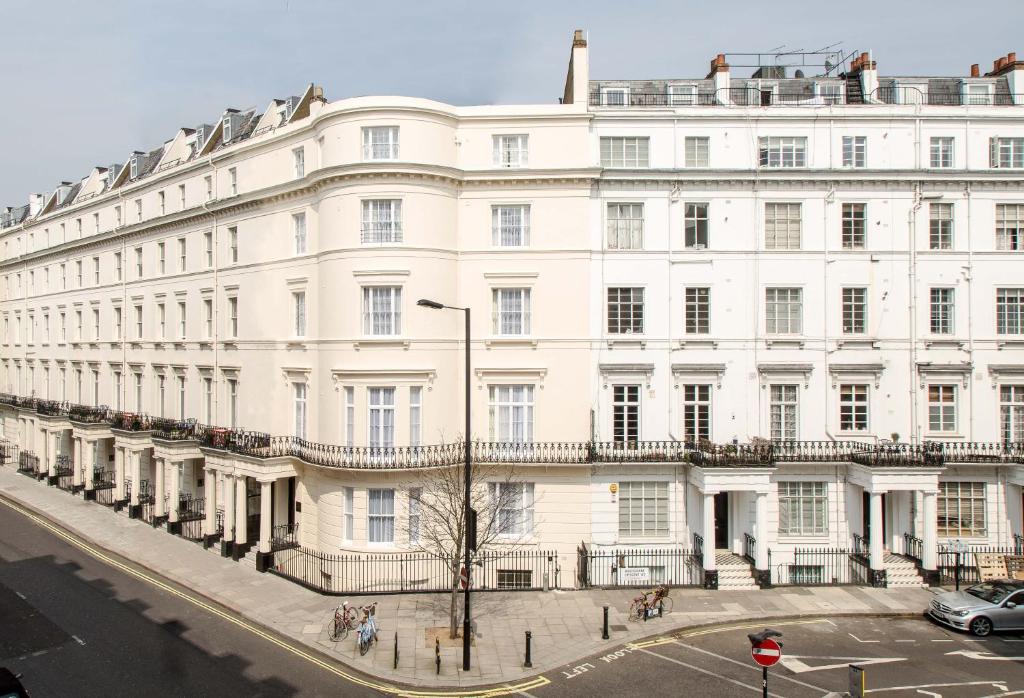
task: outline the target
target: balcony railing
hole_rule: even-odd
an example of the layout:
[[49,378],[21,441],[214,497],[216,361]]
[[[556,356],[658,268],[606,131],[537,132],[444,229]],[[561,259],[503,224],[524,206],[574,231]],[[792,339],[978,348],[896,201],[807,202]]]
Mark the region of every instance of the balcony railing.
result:
[[74,404],[69,405],[68,416],[70,421],[80,423],[90,424],[109,423],[112,418],[110,410],[105,406],[89,406]]
[[111,416],[111,428],[120,430],[138,432],[151,430],[151,419],[145,415],[120,411],[114,411]]
[[38,400],[35,406],[36,412],[41,415],[52,416],[66,416],[69,414],[70,404],[66,402],[62,402],[47,400]]
[[925,442],[931,444],[937,444],[941,446],[944,463],[1024,463],[1024,443],[978,442]]
[[153,437],[165,440],[188,440],[196,438],[196,424],[195,420],[177,420],[162,418],[153,418],[149,420],[149,426],[153,433]]
[[298,547],[298,523],[276,525],[272,528],[271,543],[271,551],[277,551]]
[[871,450],[872,445],[865,442],[802,441],[774,441],[772,444],[774,460],[778,462],[850,462],[854,453]]
[[859,464],[876,467],[928,466],[939,467],[943,466],[943,451],[941,443],[925,442],[920,444],[898,443],[880,443],[870,450],[857,452],[852,455],[852,461]]
[[875,105],[978,106],[1011,106],[1024,104],[1024,95],[999,92],[984,94],[965,94],[958,91],[947,92],[925,91],[913,86],[882,86],[869,93],[866,99],[854,102],[848,101],[846,92],[821,93],[813,90],[769,90],[750,85],[689,93],[678,93],[626,90],[622,88],[611,87],[589,93],[588,102],[590,106],[610,108],[634,108],[722,106],[769,107],[819,107],[837,105],[869,106]]

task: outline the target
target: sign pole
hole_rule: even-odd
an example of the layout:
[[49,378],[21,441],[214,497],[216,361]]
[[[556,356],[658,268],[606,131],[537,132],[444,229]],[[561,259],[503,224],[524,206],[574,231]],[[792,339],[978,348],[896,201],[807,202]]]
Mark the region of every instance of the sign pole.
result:
[[768,667],[764,666],[762,669],[762,694],[763,698],[768,698]]

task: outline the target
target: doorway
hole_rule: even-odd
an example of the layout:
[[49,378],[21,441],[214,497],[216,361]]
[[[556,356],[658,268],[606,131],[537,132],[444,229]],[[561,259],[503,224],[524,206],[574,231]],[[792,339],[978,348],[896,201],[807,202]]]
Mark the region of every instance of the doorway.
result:
[[730,549],[729,524],[729,492],[720,492],[714,495],[714,543],[715,549]]

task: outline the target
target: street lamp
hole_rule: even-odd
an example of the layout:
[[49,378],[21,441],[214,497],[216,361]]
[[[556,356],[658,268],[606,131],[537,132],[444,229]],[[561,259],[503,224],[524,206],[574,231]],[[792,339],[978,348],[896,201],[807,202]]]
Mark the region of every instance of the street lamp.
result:
[[471,560],[470,555],[470,528],[471,506],[470,492],[471,484],[471,389],[470,385],[471,373],[470,348],[471,344],[470,319],[470,307],[463,308],[448,306],[438,302],[426,299],[419,299],[416,305],[436,310],[447,309],[464,311],[465,335],[465,424],[464,447],[464,507],[463,518],[465,527],[464,538],[464,566],[466,573],[466,580],[464,592],[463,651],[463,670],[467,672],[470,668],[470,654],[471,650],[470,591]]

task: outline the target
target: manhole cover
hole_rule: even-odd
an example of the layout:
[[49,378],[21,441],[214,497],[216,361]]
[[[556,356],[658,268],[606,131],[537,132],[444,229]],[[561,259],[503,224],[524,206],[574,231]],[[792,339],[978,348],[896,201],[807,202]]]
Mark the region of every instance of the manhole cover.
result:
[[618,631],[623,632],[627,630],[627,626],[625,625],[609,625],[610,629],[614,631]]

